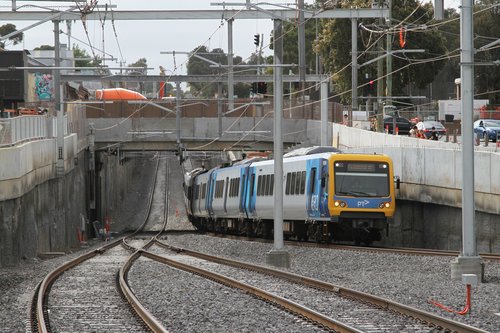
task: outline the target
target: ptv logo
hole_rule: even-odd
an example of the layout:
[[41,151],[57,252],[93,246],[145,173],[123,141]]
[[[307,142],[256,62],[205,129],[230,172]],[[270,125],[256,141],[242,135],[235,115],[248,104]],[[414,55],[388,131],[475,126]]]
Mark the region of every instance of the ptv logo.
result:
[[364,201],[358,201],[357,204],[358,207],[364,207],[370,203],[370,201],[366,200],[362,200]]

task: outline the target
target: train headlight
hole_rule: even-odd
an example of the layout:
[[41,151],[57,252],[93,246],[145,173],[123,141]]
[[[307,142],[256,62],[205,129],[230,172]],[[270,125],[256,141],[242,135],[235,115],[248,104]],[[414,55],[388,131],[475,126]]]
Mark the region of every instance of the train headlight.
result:
[[335,207],[339,207],[340,204],[339,201],[335,201],[334,203]]
[[334,204],[335,207],[339,207],[343,208],[347,207],[347,206],[346,202],[342,201],[335,201]]
[[348,205],[344,202],[342,200],[340,203],[340,207],[343,208],[344,208]]
[[379,204],[379,208],[383,209],[384,208],[390,208],[390,203],[388,202],[383,202]]

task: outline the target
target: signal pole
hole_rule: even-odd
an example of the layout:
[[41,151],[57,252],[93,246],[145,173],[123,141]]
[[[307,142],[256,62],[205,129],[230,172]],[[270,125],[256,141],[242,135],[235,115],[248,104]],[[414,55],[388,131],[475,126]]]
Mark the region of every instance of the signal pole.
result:
[[284,182],[283,171],[283,148],[282,129],[283,107],[283,91],[282,76],[283,68],[281,67],[283,54],[283,47],[282,24],[282,20],[274,19],[274,34],[273,38],[274,44],[274,139],[274,151],[273,151],[274,165],[274,246],[272,250],[266,254],[266,263],[279,267],[290,267],[290,262],[289,253],[284,249],[283,232],[283,186]]

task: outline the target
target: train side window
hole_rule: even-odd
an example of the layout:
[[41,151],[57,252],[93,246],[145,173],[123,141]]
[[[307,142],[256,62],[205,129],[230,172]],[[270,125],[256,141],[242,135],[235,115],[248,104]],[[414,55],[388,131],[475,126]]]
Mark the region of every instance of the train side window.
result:
[[290,193],[291,195],[295,195],[295,190],[296,176],[296,172],[292,172],[291,177],[290,189]]
[[257,196],[260,196],[261,195],[262,181],[262,176],[260,175],[258,176],[257,187]]
[[268,182],[269,180],[268,175],[263,175],[264,182],[263,187],[263,195],[265,196],[269,195],[267,194],[268,192]]
[[300,194],[304,194],[305,192],[305,187],[306,173],[307,172],[303,171],[302,170],[301,175],[300,190]]
[[266,175],[262,175],[262,187],[261,194],[262,196],[266,195],[265,193],[267,185],[267,180]]
[[295,193],[297,195],[301,194],[300,193],[301,181],[301,172],[297,172],[296,175]]
[[292,178],[292,173],[290,172],[286,174],[286,185],[285,194],[288,195],[290,194],[290,178]]
[[316,170],[318,169],[314,168],[311,168],[310,183],[311,181],[310,192],[310,193],[314,193],[315,191],[315,186]]
[[269,196],[271,192],[271,175],[269,174],[265,177],[267,178],[266,185],[266,191],[265,195]]
[[254,193],[255,181],[255,174],[253,174],[251,175],[250,188],[250,194],[252,197]]
[[274,187],[274,174],[271,175],[270,188],[270,193],[271,197],[273,195]]

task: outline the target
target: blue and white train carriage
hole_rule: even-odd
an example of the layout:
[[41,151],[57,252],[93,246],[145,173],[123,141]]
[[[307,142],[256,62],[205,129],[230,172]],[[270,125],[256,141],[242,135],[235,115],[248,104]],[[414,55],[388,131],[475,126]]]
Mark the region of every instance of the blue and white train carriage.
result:
[[[380,240],[382,231],[393,217],[395,209],[395,199],[392,161],[388,156],[375,154],[348,154],[332,152],[325,152],[284,158],[283,165],[283,179],[280,183],[283,187],[283,227],[285,238],[295,238],[303,240],[328,241],[352,241],[369,244],[374,241]],[[201,173],[196,173],[192,181],[193,191],[186,191],[190,219],[198,229],[211,231],[271,237],[273,230],[274,206],[274,160],[248,160],[239,162],[229,167],[217,168]]]

